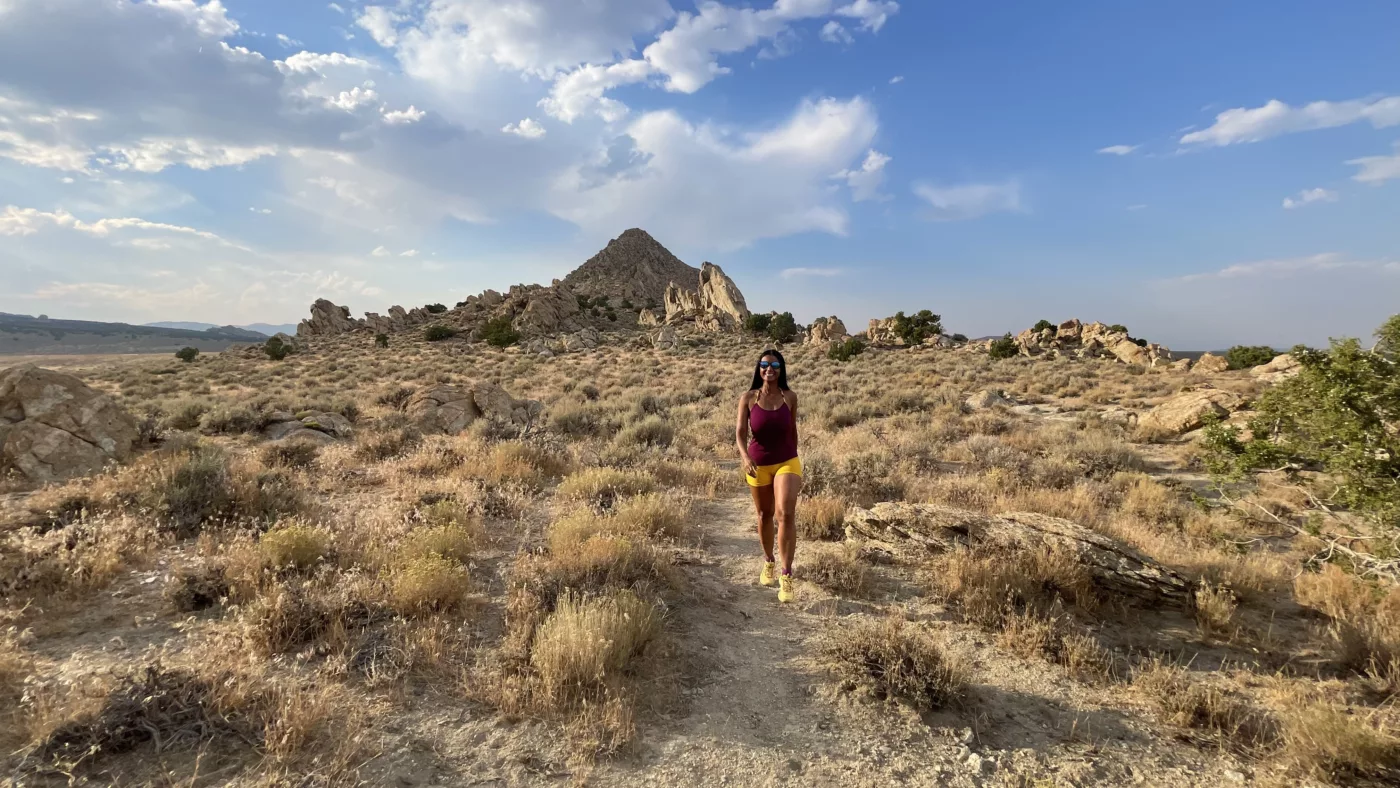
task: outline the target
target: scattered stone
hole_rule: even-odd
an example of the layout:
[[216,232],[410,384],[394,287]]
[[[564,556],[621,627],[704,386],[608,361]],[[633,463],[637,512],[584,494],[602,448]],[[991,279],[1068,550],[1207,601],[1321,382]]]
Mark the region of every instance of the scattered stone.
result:
[[27,364],[9,370],[0,375],[0,472],[12,468],[33,482],[50,482],[99,472],[108,462],[127,460],[138,437],[136,421],[109,397],[91,388],[75,377]]
[[982,410],[998,406],[1008,407],[1018,404],[1005,395],[1003,391],[992,389],[986,389],[968,397],[965,401],[965,405],[972,410]]
[[1192,371],[1205,374],[1213,374],[1227,371],[1229,368],[1229,362],[1224,358],[1208,352],[1200,357],[1192,366]]
[[1205,415],[1209,413],[1224,417],[1245,405],[1245,398],[1233,392],[1211,388],[1202,388],[1181,393],[1155,407],[1139,419],[1139,429],[1151,434],[1166,435],[1178,435],[1202,427]]

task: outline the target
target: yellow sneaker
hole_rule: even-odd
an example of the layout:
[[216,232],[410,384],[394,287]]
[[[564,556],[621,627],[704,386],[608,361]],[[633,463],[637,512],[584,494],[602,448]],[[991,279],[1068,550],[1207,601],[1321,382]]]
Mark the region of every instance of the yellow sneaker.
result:
[[779,585],[778,598],[780,602],[785,603],[791,602],[795,597],[795,584],[791,575],[779,575]]
[[762,586],[766,586],[770,587],[775,585],[776,566],[775,562],[765,562],[759,578],[759,582]]

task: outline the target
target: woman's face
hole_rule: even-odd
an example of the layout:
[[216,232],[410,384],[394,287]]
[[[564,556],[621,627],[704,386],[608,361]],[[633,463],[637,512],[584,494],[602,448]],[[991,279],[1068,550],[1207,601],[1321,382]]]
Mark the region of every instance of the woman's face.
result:
[[760,377],[766,382],[772,382],[776,384],[781,378],[781,369],[782,363],[776,358],[770,355],[765,355],[760,359],[759,366]]

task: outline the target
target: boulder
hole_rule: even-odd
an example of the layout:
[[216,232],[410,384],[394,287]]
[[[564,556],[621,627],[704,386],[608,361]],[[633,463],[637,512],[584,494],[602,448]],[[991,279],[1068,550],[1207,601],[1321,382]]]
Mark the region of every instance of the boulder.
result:
[[1198,373],[1211,374],[1223,372],[1229,370],[1229,362],[1224,358],[1207,352],[1200,357],[1192,366],[1192,370]]
[[1226,416],[1242,407],[1246,401],[1244,397],[1233,392],[1211,388],[1201,388],[1180,393],[1155,407],[1139,419],[1139,429],[1150,434],[1165,435],[1178,435],[1201,427],[1206,414]]
[[1167,567],[1125,545],[1070,520],[1040,514],[1011,513],[994,516],[932,504],[886,502],[867,509],[853,508],[845,517],[846,532],[874,540],[898,552],[939,553],[959,549],[1005,554],[1028,552],[1043,554],[1050,551],[1073,558],[1084,570],[1094,585],[1114,596],[1130,597],[1142,604],[1185,604],[1194,590],[1191,581]]
[[325,432],[307,427],[299,421],[293,420],[270,424],[263,432],[263,436],[269,440],[280,443],[307,442],[317,445],[327,445],[335,442],[335,438]]
[[571,323],[569,319],[580,312],[577,296],[562,287],[550,287],[527,293],[514,293],[515,298],[525,301],[524,308],[513,321],[515,329],[525,335],[555,334],[577,326]]
[[415,392],[406,403],[405,410],[424,432],[454,434],[460,432],[481,416],[481,409],[475,404],[472,390],[446,385],[437,385]]
[[1068,341],[1079,342],[1082,331],[1082,323],[1077,319],[1071,319],[1059,325],[1056,332],[1056,339],[1063,341]]
[[1190,371],[1193,362],[1188,358],[1184,358],[1171,363],[1169,369],[1174,372],[1185,372]]
[[815,345],[825,345],[835,342],[842,342],[850,337],[843,322],[835,315],[828,317],[817,317],[807,329],[804,339],[804,344]]
[[109,462],[127,460],[138,437],[136,421],[110,398],[71,376],[30,365],[22,365],[0,374],[0,474],[12,468],[33,482],[50,482],[98,472]]
[[1152,366],[1154,360],[1147,349],[1126,338],[1109,347],[1110,352],[1121,362],[1146,367]]
[[543,409],[542,403],[534,400],[515,400],[501,387],[491,383],[478,383],[473,388],[473,400],[482,416],[488,418],[512,424],[521,425],[532,423]]
[[298,337],[313,336],[332,336],[350,331],[361,326],[360,322],[351,318],[348,308],[336,305],[325,299],[316,299],[311,308],[311,317],[298,323],[297,332]]
[[677,333],[673,327],[669,326],[664,326],[649,336],[653,347],[660,350],[674,350],[679,346],[680,342]]
[[1299,374],[1302,370],[1302,364],[1296,357],[1290,354],[1283,354],[1276,357],[1269,362],[1255,367],[1251,370],[1251,374],[1260,380],[1267,383],[1277,383]]
[[1007,397],[1003,391],[992,389],[985,389],[966,398],[965,405],[972,410],[982,410],[998,406],[1008,407],[1016,404],[1013,400]]
[[642,327],[656,327],[661,325],[662,319],[658,317],[655,311],[651,309],[642,309],[638,314],[638,324]]
[[730,331],[739,329],[751,314],[739,289],[719,266],[705,261],[700,270],[698,289],[693,291],[684,289],[673,282],[665,289],[664,300],[666,315],[664,322],[668,325],[691,321],[699,328],[712,331]]
[[328,412],[313,411],[300,414],[299,423],[306,428],[324,433],[334,438],[350,438],[353,434],[353,428],[349,420],[341,414]]

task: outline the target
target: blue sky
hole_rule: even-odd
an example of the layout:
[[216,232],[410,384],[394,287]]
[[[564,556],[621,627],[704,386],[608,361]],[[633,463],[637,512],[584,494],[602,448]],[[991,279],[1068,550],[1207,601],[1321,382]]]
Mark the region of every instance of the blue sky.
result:
[[934,309],[950,330],[979,335],[1022,329],[1039,319],[1102,319],[1182,350],[1245,343],[1324,343],[1329,336],[1364,335],[1400,306],[1400,5],[1388,2],[921,2],[885,0],[609,0],[444,0],[367,3],[159,0],[0,0],[0,311],[119,321],[285,322],[299,319],[316,296],[376,312],[562,276],[627,227],[642,226],[689,263],[713,260],[735,278],[755,310],[791,310],[801,320],[836,313],[853,328],[897,310]]

